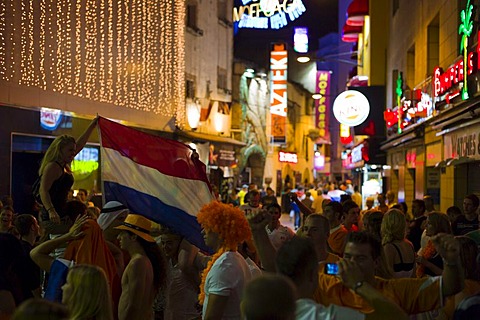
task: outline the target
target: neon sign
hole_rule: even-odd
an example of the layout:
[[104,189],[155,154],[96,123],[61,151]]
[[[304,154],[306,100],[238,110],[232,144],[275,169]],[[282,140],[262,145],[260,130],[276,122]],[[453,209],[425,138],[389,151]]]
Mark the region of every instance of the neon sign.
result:
[[285,44],[275,44],[271,53],[271,57],[270,61],[271,67],[272,78],[271,93],[271,104],[270,109],[272,125],[272,136],[274,137],[274,141],[279,142],[285,142],[285,133],[287,110],[287,73],[288,57]]
[[464,53],[464,59],[457,62],[451,66],[444,72],[441,67],[436,67],[433,72],[433,93],[435,98],[439,98],[446,93],[445,100],[449,103],[451,99],[461,94],[463,99],[468,99],[468,94],[466,84],[463,83],[462,93],[459,89],[448,92],[456,85],[462,82],[466,82],[464,75],[466,71],[468,77],[479,69],[480,60],[478,56],[480,52],[480,41],[477,45],[476,52],[468,52],[468,54]]
[[61,110],[45,108],[41,108],[40,113],[40,123],[41,127],[47,130],[53,131],[56,130],[60,123],[62,119],[62,112]]
[[98,169],[99,163],[98,164],[99,156],[99,151],[97,148],[85,147],[80,152],[75,158],[71,165],[72,172],[77,175],[87,175]]
[[328,129],[328,122],[329,122],[327,109],[330,103],[329,100],[330,78],[330,71],[326,71],[318,70],[317,73],[317,84],[316,92],[322,95],[321,99],[315,100],[316,114],[316,126],[319,130],[319,136],[327,139],[329,138]]
[[308,51],[308,28],[304,27],[298,27],[294,28],[294,51],[301,53],[307,53]]
[[271,29],[279,29],[285,27],[290,22],[295,20],[306,11],[305,5],[303,4],[302,0],[242,0],[242,5],[233,8],[233,21],[238,24],[238,28]]
[[298,163],[298,158],[296,153],[292,153],[284,152],[280,151],[278,155],[279,162],[294,163],[294,164]]
[[[467,54],[468,40],[470,36],[473,29],[473,22],[471,19],[473,11],[473,5],[470,5],[470,0],[467,0],[466,10],[462,10],[460,15],[462,23],[459,28],[459,34],[462,34],[462,37],[460,45],[460,52],[464,51],[463,52],[463,74],[467,73]],[[464,81],[462,91],[462,99],[465,100],[469,98],[468,92],[467,81],[466,77],[464,77]]]

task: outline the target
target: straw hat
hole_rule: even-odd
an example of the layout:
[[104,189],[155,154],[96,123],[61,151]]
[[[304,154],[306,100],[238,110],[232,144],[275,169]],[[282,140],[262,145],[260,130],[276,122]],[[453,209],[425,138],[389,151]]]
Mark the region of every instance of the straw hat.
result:
[[154,238],[150,235],[151,229],[151,221],[144,217],[140,215],[134,214],[128,214],[124,222],[119,226],[114,229],[126,230],[131,232],[137,235],[143,239],[148,242],[155,242]]

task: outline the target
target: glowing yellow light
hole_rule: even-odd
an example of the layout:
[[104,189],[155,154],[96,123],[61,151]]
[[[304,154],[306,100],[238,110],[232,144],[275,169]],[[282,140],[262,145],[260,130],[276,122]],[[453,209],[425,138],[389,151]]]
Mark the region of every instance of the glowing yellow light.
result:
[[46,90],[139,110],[176,118],[177,123],[185,123],[184,46],[184,28],[185,6],[184,1],[140,0],[119,1],[109,0],[86,0],[82,1],[60,0],[38,0],[34,1],[2,0],[0,4],[0,79],[25,86],[37,87]]

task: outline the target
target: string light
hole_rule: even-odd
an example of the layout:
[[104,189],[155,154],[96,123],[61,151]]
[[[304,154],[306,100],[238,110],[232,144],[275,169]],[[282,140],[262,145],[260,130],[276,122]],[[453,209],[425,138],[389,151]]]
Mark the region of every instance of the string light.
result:
[[185,123],[185,111],[184,18],[186,13],[184,1],[166,0],[85,0],[81,1],[61,0],[1,0],[0,5],[0,79],[20,85],[33,87],[111,104],[116,106],[150,112],[168,117],[176,117],[177,123]]
[[6,71],[6,28],[5,24],[6,20],[5,18],[6,14],[6,5],[4,1],[0,1],[0,79],[5,79]]

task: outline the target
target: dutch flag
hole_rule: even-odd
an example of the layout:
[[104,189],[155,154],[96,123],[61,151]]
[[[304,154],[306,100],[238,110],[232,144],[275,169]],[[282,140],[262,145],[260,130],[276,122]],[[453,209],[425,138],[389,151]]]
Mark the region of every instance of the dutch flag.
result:
[[101,145],[103,193],[105,201],[118,201],[126,205],[132,213],[139,214],[153,221],[166,226],[183,236],[190,242],[203,250],[207,251],[196,216],[202,206],[214,200],[206,173],[205,166],[199,159],[197,154],[188,146],[180,142],[151,135],[125,126],[107,119],[100,117],[98,123]]

